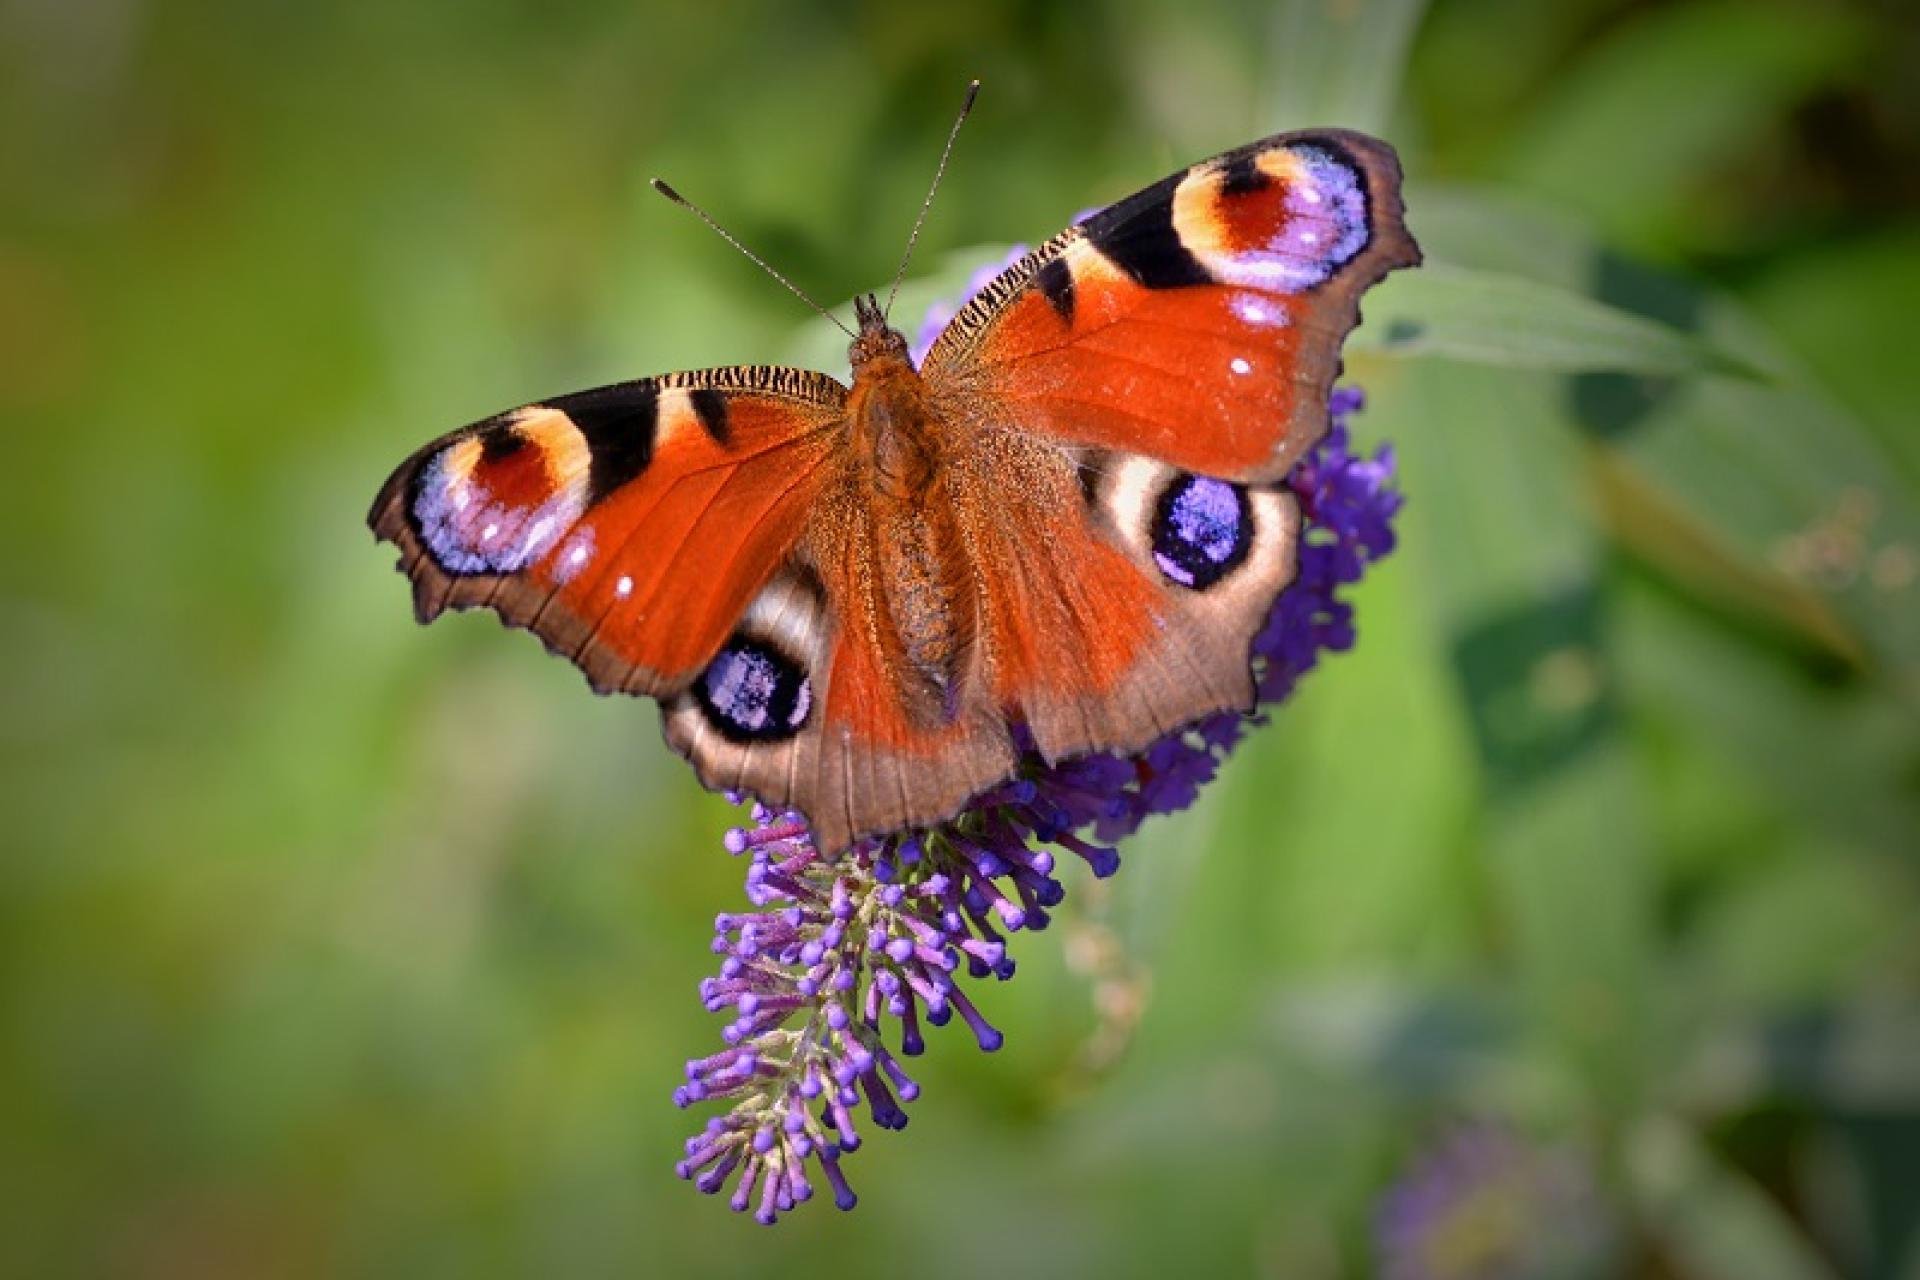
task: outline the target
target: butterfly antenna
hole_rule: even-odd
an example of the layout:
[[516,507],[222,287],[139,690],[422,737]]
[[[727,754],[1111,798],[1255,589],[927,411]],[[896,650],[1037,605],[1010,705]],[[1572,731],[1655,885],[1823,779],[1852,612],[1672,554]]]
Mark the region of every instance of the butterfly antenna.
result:
[[820,315],[830,321],[851,339],[857,336],[836,317],[722,227],[708,214],[661,179],[655,177],[651,182],[652,187],[670,201],[690,211],[729,244],[786,288]]
[[942,178],[959,131],[972,109],[980,87],[980,81],[976,79],[969,83],[964,101],[946,142],[930,188],[912,230],[904,255],[890,289],[886,306],[883,310],[883,317],[889,315],[896,296],[914,252],[917,240]]

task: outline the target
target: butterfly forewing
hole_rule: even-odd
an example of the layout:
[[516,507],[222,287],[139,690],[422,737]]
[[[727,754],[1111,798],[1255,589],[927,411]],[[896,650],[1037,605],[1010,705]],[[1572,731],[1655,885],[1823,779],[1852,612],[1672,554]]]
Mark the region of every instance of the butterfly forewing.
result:
[[1193,472],[1242,481],[1277,481],[1323,433],[1342,340],[1358,320],[1358,296],[1391,269],[1418,263],[1418,251],[1402,225],[1398,161],[1389,147],[1345,130],[1280,135],[1196,164],[1094,215],[1011,267],[956,316],[928,354],[925,375],[956,416],[989,420],[1066,442],[1144,454]]
[[449,608],[489,607],[582,667],[596,689],[663,694],[685,689],[728,638],[754,595],[771,579],[802,533],[810,503],[829,472],[846,392],[823,375],[781,369],[739,368],[673,375],[564,396],[490,418],[435,441],[398,468],[376,499],[369,521],[377,535],[399,546],[422,622]]

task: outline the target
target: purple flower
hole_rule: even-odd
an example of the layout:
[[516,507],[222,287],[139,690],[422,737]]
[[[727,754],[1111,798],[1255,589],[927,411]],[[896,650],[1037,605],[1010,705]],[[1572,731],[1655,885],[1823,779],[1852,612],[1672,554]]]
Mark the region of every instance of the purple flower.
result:
[[[1055,870],[1060,856],[1079,858],[1100,878],[1119,869],[1118,843],[1151,815],[1189,807],[1255,718],[1226,712],[1128,755],[1096,754],[1050,766],[1030,752],[1017,777],[975,798],[959,816],[937,826],[863,841],[834,858],[821,856],[801,814],[752,808],[752,827],[729,830],[725,847],[749,858],[745,892],[753,911],[718,916],[713,947],[723,963],[700,989],[707,1008],[730,1015],[720,1052],[690,1062],[676,1104],[722,1102],[727,1108],[689,1141],[677,1172],[711,1194],[732,1186],[731,1206],[768,1223],[815,1192],[808,1168],[824,1179],[843,1210],[856,1202],[840,1161],[864,1141],[863,1126],[903,1129],[920,1090],[900,1060],[923,1053],[925,1029],[960,1020],[983,1051],[1003,1043],[963,984],[1011,978],[1010,934],[1044,928],[1066,892]],[[1299,571],[1252,645],[1261,703],[1281,702],[1324,652],[1345,650],[1355,639],[1350,605],[1338,595],[1393,546],[1392,518],[1400,506],[1390,449],[1360,456],[1350,449],[1346,420],[1363,406],[1359,390],[1342,387],[1331,399],[1332,430],[1288,478],[1305,516]],[[934,307],[914,349],[921,355],[954,309]],[[1002,264],[975,273],[968,296],[1001,271]]]
[[1605,1266],[1611,1250],[1610,1217],[1587,1167],[1572,1151],[1533,1146],[1500,1126],[1477,1124],[1458,1127],[1417,1157],[1409,1171],[1385,1193],[1376,1211],[1375,1234],[1380,1274],[1387,1280],[1527,1280],[1612,1274]]

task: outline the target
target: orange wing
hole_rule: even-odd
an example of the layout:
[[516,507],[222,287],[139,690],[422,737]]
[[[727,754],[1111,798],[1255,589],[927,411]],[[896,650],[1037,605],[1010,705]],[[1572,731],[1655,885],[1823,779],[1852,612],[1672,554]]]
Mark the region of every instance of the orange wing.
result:
[[431,443],[393,473],[369,517],[377,535],[399,546],[423,622],[448,608],[489,607],[581,666],[596,689],[657,695],[670,744],[691,760],[703,782],[805,809],[825,850],[864,834],[941,819],[1013,769],[1022,730],[1047,757],[1137,747],[1211,712],[1251,703],[1248,644],[1296,565],[1298,510],[1275,482],[1326,428],[1326,399],[1362,288],[1418,254],[1402,228],[1393,153],[1353,134],[1278,137],[1195,166],[1068,231],[997,279],[944,333],[924,366],[926,406],[942,437],[937,487],[899,510],[873,500],[872,458],[849,453],[848,390],[820,374],[759,367],[676,374],[558,398],[481,422]]
[[596,690],[669,695],[686,689],[722,646],[745,610],[799,540],[810,503],[829,473],[847,392],[823,374],[751,366],[669,375],[568,395],[489,418],[434,441],[400,465],[377,496],[368,521],[378,537],[398,545],[421,622],[449,608],[488,607],[581,667]]
[[1403,225],[1399,165],[1391,147],[1361,134],[1330,130],[1278,135],[1192,166],[1070,228],[1001,274],[958,314],[930,351],[923,370],[948,415],[1085,445],[1145,455],[1191,472],[1243,482],[1277,481],[1323,433],[1342,341],[1358,320],[1358,296],[1387,272],[1421,260]]
[[928,354],[923,371],[939,415],[954,425],[995,499],[964,516],[982,573],[980,649],[996,703],[1053,759],[1097,749],[1133,750],[1210,713],[1252,705],[1249,645],[1297,567],[1298,507],[1278,482],[1329,427],[1328,400],[1361,293],[1390,270],[1418,263],[1419,251],[1402,224],[1399,162],[1386,144],[1346,131],[1280,134],[1192,166],[1074,226],[1001,274],[958,314]]
[[1274,600],[1296,571],[1299,513],[1293,496],[1275,487],[1251,488],[1205,478],[1139,456],[1078,451],[1074,458],[1052,443],[1008,432],[983,441],[956,463],[955,516],[979,575],[980,631],[975,653],[985,694],[1009,721],[1024,725],[1043,758],[1056,760],[1098,750],[1135,751],[1216,711],[1251,711],[1255,692],[1248,651]]
[[782,731],[742,735],[723,698],[696,696],[715,686],[711,675],[665,708],[669,744],[694,761],[708,784],[747,790],[776,806],[792,805],[806,812],[818,847],[834,852],[858,837],[946,818],[973,794],[1010,774],[1017,759],[1007,723],[975,671],[963,666],[944,689],[928,683],[907,657],[888,590],[899,584],[885,573],[887,518],[870,500],[870,480],[857,458],[822,492],[794,558],[749,605],[744,623],[715,666],[738,656],[753,680],[772,687],[783,677],[804,692]]

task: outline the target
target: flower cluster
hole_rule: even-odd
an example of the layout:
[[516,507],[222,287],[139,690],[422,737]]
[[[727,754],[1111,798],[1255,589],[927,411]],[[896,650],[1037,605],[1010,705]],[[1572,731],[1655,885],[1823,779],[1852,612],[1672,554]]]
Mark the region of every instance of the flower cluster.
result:
[[[677,1172],[710,1194],[732,1187],[731,1205],[765,1223],[813,1195],[812,1167],[844,1210],[856,1202],[840,1161],[863,1142],[855,1111],[881,1129],[901,1129],[920,1090],[901,1062],[924,1051],[924,1026],[942,1027],[958,1016],[984,1051],[1003,1042],[961,983],[1012,977],[1009,934],[1044,928],[1065,894],[1056,859],[1078,857],[1098,878],[1113,875],[1121,861],[1114,845],[1152,815],[1187,808],[1256,718],[1223,712],[1127,756],[1103,753],[1050,765],[1029,752],[1016,777],[975,798],[960,815],[935,827],[868,840],[830,858],[816,849],[802,814],[752,808],[752,826],[727,832],[726,849],[749,859],[745,893],[752,910],[718,916],[713,947],[723,963],[700,990],[707,1009],[730,1014],[720,1052],[690,1062],[675,1103],[723,1102],[727,1107],[688,1142]],[[1278,599],[1252,649],[1262,704],[1283,700],[1324,652],[1345,650],[1355,638],[1351,610],[1339,593],[1393,546],[1392,518],[1400,505],[1391,451],[1360,455],[1350,448],[1346,419],[1362,406],[1359,391],[1342,388],[1333,396],[1331,432],[1288,478],[1305,516],[1298,577]]]

